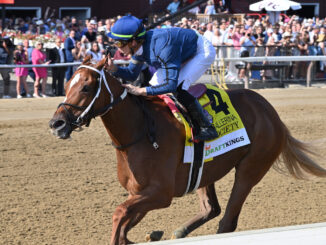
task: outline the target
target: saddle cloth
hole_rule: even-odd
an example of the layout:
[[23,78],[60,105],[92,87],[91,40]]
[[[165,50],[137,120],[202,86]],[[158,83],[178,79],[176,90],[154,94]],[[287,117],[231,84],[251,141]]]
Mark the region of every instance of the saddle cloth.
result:
[[[211,141],[206,141],[204,145],[204,152],[203,154],[204,162],[209,162],[215,157],[242,146],[250,144],[250,140],[240,117],[234,108],[230,100],[228,95],[224,90],[220,89],[213,85],[209,84],[200,84],[200,86],[206,86],[203,92],[198,94],[198,90],[189,89],[189,92],[193,94],[197,98],[199,102],[204,108],[204,112],[216,129],[218,133],[218,138]],[[166,95],[160,95],[159,97],[164,100],[169,107],[176,118],[184,124],[186,133],[184,156],[183,163],[193,163],[194,159],[194,143],[189,141],[192,137],[191,127],[185,118],[170,97]],[[203,90],[201,87],[199,90]]]

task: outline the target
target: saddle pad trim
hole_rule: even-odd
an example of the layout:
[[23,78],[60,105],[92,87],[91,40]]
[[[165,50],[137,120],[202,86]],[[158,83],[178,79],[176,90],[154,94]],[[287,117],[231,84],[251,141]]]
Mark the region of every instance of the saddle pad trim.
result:
[[204,162],[203,158],[204,152],[204,142],[197,142],[199,143],[194,143],[194,158],[191,164],[189,172],[188,182],[186,190],[184,194],[184,195],[191,192],[195,191],[198,187],[200,183],[202,175],[202,170]]
[[[205,162],[211,161],[215,156],[221,155],[227,152],[237,148],[240,147],[250,144],[250,141],[246,132],[245,128],[242,128],[229,134],[221,137],[216,140],[208,142],[205,142],[204,159]],[[193,162],[193,160],[194,150],[193,145],[187,145],[186,147],[185,145],[184,158],[184,163],[189,163]]]

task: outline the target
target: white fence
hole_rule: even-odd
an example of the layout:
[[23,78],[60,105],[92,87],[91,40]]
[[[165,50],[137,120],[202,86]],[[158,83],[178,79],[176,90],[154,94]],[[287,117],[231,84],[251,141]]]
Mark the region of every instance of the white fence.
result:
[[[301,225],[267,229],[248,231],[212,235],[181,239],[156,242],[150,243],[154,245],[169,245],[173,244],[184,245],[326,245],[326,223],[317,223],[315,224]],[[144,245],[146,243],[140,243]]]
[[[237,62],[249,63],[260,62],[291,62],[306,61],[310,61],[310,65],[308,67],[307,75],[306,79],[307,87],[311,86],[311,83],[314,78],[313,70],[313,66],[314,62],[319,61],[326,61],[326,56],[269,56],[262,56],[260,57],[247,57],[225,58],[216,60],[215,64],[227,62],[231,62],[234,64]],[[70,63],[51,64],[45,65],[47,64],[35,65],[30,64],[22,65],[0,65],[0,69],[6,68],[27,67],[45,67],[49,68],[53,67],[72,66],[79,66],[82,62],[72,62]],[[128,61],[120,60],[115,60],[114,63],[118,65],[124,65],[129,63]],[[248,73],[244,82],[245,88],[249,88],[249,78]],[[325,68],[326,71],[326,65]]]
[[261,57],[256,57],[236,58],[226,58],[223,60],[228,61],[234,61],[253,62],[265,62],[263,61],[270,62],[276,62],[274,61],[282,62],[286,62],[305,61],[326,61],[326,56],[273,56],[263,56]]
[[[316,61],[326,61],[326,56],[262,56],[260,57],[230,58],[221,59],[222,63],[227,62],[232,63],[232,65],[229,65],[229,69],[234,71],[235,69],[234,67],[237,62],[248,63],[258,63],[262,64],[263,63],[280,62],[278,67],[284,65],[283,69],[287,64],[291,64],[293,62],[310,61],[310,63],[307,67],[306,76],[306,83],[307,87],[310,87],[312,82],[315,78],[315,65]],[[246,77],[244,83],[245,88],[249,88],[249,75],[247,70]],[[280,83],[283,83],[284,78],[282,73],[285,71],[281,68],[275,68],[280,70],[280,78],[279,76]],[[324,64],[324,74],[326,71],[326,67]],[[273,64],[267,64],[267,66],[273,66]]]
[[[239,58],[241,57],[233,58],[226,58],[222,59],[223,61],[230,62],[247,62],[251,63],[256,62],[285,62],[306,61],[326,61],[326,56],[273,56],[275,57],[269,56],[263,56],[261,57],[251,57]],[[0,65],[0,69],[6,68],[27,67],[48,67],[46,68],[54,67],[73,66],[77,66],[81,64],[81,62],[72,62],[68,63],[64,63],[50,64],[46,65],[46,64],[35,65],[31,64],[21,65],[16,65],[12,64],[8,65]],[[129,61],[119,60],[115,60],[114,63],[120,65],[129,63]],[[219,61],[221,60],[216,60]]]
[[[48,68],[57,67],[76,66],[78,66],[82,63],[80,62],[71,62],[69,63],[65,63],[47,64],[37,64],[39,65],[31,64],[18,65],[12,64],[4,65],[0,65],[0,69],[10,69],[20,67],[29,67],[27,68],[36,67],[44,67]],[[120,60],[115,60],[114,63],[118,65],[128,64],[129,63],[128,61]]]

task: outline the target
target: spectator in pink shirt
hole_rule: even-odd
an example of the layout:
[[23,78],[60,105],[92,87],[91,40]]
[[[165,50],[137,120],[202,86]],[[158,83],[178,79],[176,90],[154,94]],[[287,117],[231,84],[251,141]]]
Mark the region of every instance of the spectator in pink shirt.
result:
[[238,24],[236,24],[232,34],[232,38],[234,47],[236,50],[240,50],[240,39],[242,36],[240,33],[240,25]]
[[[36,78],[34,86],[34,92],[33,96],[37,98],[43,97],[47,97],[45,93],[47,78],[47,68],[43,67],[33,67],[33,71],[35,72]],[[46,56],[44,52],[42,51],[43,45],[43,43],[39,42],[36,42],[36,46],[32,53],[32,64],[48,64],[52,61],[46,61]],[[40,95],[38,91],[38,89],[41,83],[41,79],[42,81],[42,94]]]

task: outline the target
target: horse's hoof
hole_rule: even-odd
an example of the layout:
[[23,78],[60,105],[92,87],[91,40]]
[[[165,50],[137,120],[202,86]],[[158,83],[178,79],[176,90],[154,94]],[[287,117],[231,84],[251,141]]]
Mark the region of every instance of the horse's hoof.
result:
[[173,232],[171,239],[177,239],[186,237],[189,233],[187,229],[188,228],[182,227],[180,228],[179,228]]
[[151,232],[146,234],[145,238],[147,242],[158,241],[161,239],[164,233],[163,231],[153,231]]

